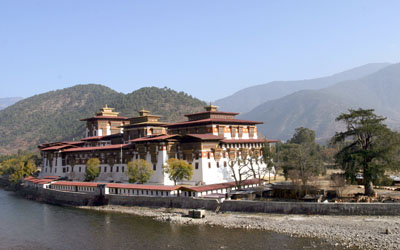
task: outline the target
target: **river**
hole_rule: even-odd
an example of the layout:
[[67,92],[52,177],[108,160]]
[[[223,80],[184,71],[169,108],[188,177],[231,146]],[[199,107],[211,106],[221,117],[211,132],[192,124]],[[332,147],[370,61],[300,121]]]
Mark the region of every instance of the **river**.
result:
[[24,199],[11,192],[0,189],[0,249],[106,249],[246,249],[307,249],[311,248],[320,249],[333,249],[332,247],[315,239],[299,238],[292,238],[286,235],[263,231],[238,229],[227,229],[201,225],[178,225],[155,221],[149,218],[125,214],[100,212],[67,207],[50,205]]

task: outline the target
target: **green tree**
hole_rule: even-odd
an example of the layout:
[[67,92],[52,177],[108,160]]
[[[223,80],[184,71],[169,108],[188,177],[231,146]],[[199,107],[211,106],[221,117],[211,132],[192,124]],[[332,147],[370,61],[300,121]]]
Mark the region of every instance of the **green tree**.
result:
[[95,178],[99,176],[100,172],[100,160],[97,158],[91,158],[87,161],[86,166],[85,177],[85,181],[91,181],[95,180]]
[[324,165],[322,163],[320,152],[320,147],[316,144],[315,139],[315,132],[307,128],[300,127],[296,129],[294,136],[285,144],[283,144],[280,150],[280,159],[285,176],[285,178],[291,177],[292,181],[298,181],[294,179],[299,179],[304,187],[312,177],[317,176],[325,171]]
[[186,161],[173,158],[170,158],[164,166],[164,171],[169,175],[169,179],[173,181],[175,186],[178,181],[181,181],[185,179],[190,180],[193,174],[193,166],[187,162]]
[[345,143],[336,155],[336,161],[345,171],[347,177],[354,178],[356,173],[362,172],[364,180],[364,188],[365,195],[372,196],[376,194],[373,188],[373,182],[384,175],[386,170],[398,168],[398,164],[397,155],[399,147],[399,135],[391,130],[383,123],[386,118],[374,114],[374,109],[360,109],[357,110],[349,109],[349,113],[343,113],[336,118],[336,121],[340,121],[345,123],[346,127],[346,131],[336,133],[332,140],[333,143]]
[[32,175],[38,170],[35,163],[37,156],[32,154],[26,154],[20,153],[15,155],[10,156],[5,160],[1,163],[0,170],[0,174],[3,175],[8,176],[8,178],[11,183],[16,183],[21,180],[25,177]]
[[148,181],[150,179],[154,172],[151,167],[151,164],[144,160],[145,159],[140,159],[138,160],[132,161],[128,163],[128,172],[129,182],[132,183],[136,183],[136,182],[140,183],[144,183]]
[[312,130],[307,128],[301,127],[295,129],[295,133],[291,139],[290,138],[289,143],[298,144],[304,144],[308,145],[309,144],[314,144],[315,146],[315,131]]

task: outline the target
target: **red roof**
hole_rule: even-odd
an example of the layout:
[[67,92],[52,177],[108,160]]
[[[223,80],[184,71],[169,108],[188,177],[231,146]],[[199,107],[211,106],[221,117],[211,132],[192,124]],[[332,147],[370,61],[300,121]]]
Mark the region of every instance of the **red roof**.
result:
[[88,182],[81,182],[63,181],[58,181],[53,183],[52,184],[52,185],[65,186],[76,186],[93,187],[97,187],[98,184],[106,184],[106,183]]
[[169,139],[173,137],[180,136],[176,134],[172,134],[174,135],[165,135],[150,137],[145,137],[137,138],[129,141],[132,142],[136,142],[153,141]]
[[59,150],[59,149],[64,147],[69,146],[81,144],[85,143],[82,141],[75,141],[69,142],[65,141],[67,142],[60,142],[46,143],[38,145],[38,148],[41,150]]
[[262,143],[266,142],[270,143],[275,142],[279,142],[279,140],[273,140],[257,139],[227,139],[220,141],[223,143]]
[[93,116],[95,117],[85,118],[80,120],[80,121],[84,121],[98,119],[105,119],[120,120],[128,120],[129,118],[130,117],[114,116]]
[[64,142],[62,143],[73,145],[82,144],[85,142],[81,141],[70,141],[68,142]]
[[113,145],[102,146],[92,147],[84,147],[72,148],[63,150],[63,152],[75,152],[84,151],[101,150],[118,149],[123,148],[129,145],[130,144],[117,144]]
[[185,125],[189,125],[205,123],[205,124],[214,123],[234,124],[245,124],[243,125],[252,124],[263,124],[263,122],[253,121],[246,120],[230,119],[209,118],[207,119],[197,120],[193,121],[189,121],[174,123],[168,124],[165,126],[170,127]]
[[239,115],[240,113],[231,112],[217,111],[205,111],[196,113],[190,114],[183,115],[187,117],[188,117],[197,115],[209,113],[210,114],[219,114],[234,115]]
[[107,187],[112,188],[133,189],[149,190],[170,191],[176,190],[180,188],[179,186],[172,186],[156,185],[136,184],[115,183],[110,183],[90,182],[82,182],[62,181],[58,181],[53,183],[52,184],[52,185],[65,186],[71,186],[92,187],[97,187],[98,184],[105,184]]
[[[199,186],[187,187],[183,187],[183,189],[187,189],[191,191],[197,192],[201,192],[215,190],[227,188],[230,188],[236,186],[236,183],[234,182],[227,182],[225,183],[214,184],[208,185]],[[260,183],[258,179],[249,179],[251,180],[246,180],[242,182],[242,185],[256,184]]]
[[134,189],[149,190],[172,191],[181,188],[178,186],[174,186],[156,185],[136,184],[132,184],[116,183],[109,183],[108,182],[107,187],[112,188]]
[[67,145],[54,146],[40,149],[43,151],[58,150],[60,150],[64,148],[71,147],[76,147],[78,146],[70,145],[67,144]]
[[96,141],[101,139],[106,136],[90,136],[92,137],[87,137],[80,140],[83,141]]
[[224,139],[224,137],[218,136],[211,134],[186,134],[186,136],[188,136],[196,138],[203,140],[220,140]]
[[54,179],[42,178],[38,178],[30,176],[25,178],[24,179],[24,180],[32,183],[39,184],[47,184],[54,181]]

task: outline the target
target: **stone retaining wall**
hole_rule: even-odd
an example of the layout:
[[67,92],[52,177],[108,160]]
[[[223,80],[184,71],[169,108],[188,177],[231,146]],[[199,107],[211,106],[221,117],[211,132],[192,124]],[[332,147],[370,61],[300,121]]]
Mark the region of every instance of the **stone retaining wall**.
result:
[[266,213],[293,214],[308,214],[331,215],[391,215],[400,216],[400,203],[326,203],[304,202],[279,202],[257,201],[231,200],[225,200],[222,204],[214,199],[206,199],[186,197],[155,197],[133,196],[109,195],[105,195],[105,197],[101,197],[88,193],[66,192],[47,189],[23,188],[20,192],[24,197],[52,204],[81,206],[106,205],[136,206],[157,207],[176,208],[199,209],[205,209],[215,211],[219,206],[219,211],[247,212]]
[[327,203],[305,202],[277,202],[255,201],[249,201],[225,200],[221,206],[220,211],[252,212],[263,213],[295,214],[308,214],[331,215],[400,215],[400,203]]
[[21,194],[26,198],[44,202],[51,204],[62,205],[83,206],[87,206],[94,205],[96,198],[93,194],[69,192],[58,191],[47,189],[24,188],[18,191]]
[[219,204],[217,200],[213,199],[205,199],[185,197],[155,197],[133,196],[105,195],[109,205],[135,206],[158,207],[176,208],[199,209],[216,210]]

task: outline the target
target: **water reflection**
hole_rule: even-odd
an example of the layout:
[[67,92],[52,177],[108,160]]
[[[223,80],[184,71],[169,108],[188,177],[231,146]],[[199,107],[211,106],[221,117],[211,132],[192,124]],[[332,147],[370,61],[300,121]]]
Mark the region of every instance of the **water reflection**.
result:
[[26,200],[18,197],[11,193],[0,190],[0,249],[141,249],[295,249],[313,247],[329,249],[333,248],[311,239],[298,239],[275,233],[254,230],[228,229],[217,227],[189,225],[179,225],[157,222],[151,219],[129,215],[89,211],[66,207],[56,206]]

